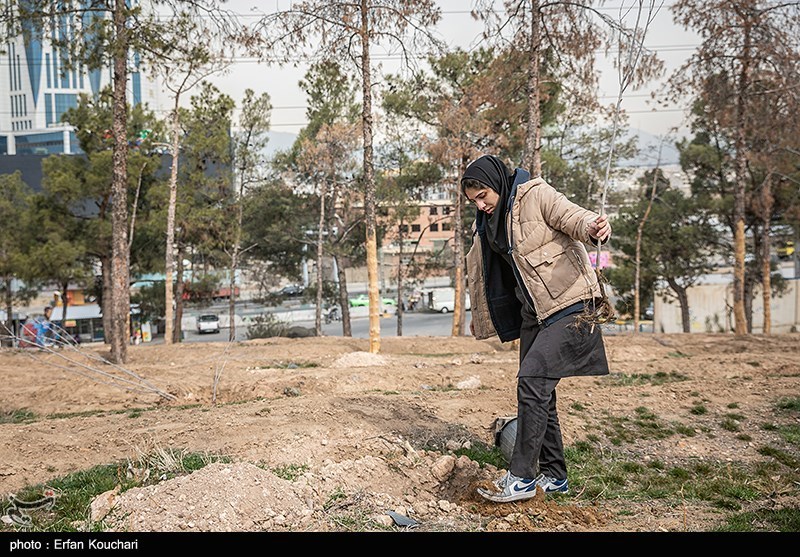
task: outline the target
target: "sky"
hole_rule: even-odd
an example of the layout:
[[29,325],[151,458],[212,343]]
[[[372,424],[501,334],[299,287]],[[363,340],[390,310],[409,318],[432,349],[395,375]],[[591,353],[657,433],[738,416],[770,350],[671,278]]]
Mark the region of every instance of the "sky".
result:
[[[657,12],[645,38],[645,46],[658,52],[665,64],[665,77],[641,89],[628,89],[623,93],[622,108],[629,114],[629,126],[653,137],[651,141],[669,133],[672,138],[687,135],[684,106],[657,106],[650,97],[651,91],[657,91],[669,75],[680,66],[699,44],[697,36],[674,24],[669,6],[673,0],[665,0]],[[252,88],[257,95],[265,92],[270,95],[273,106],[271,127],[274,132],[287,132],[295,134],[305,125],[306,95],[298,85],[308,66],[288,67],[267,66],[252,58],[239,58],[226,75],[216,75],[211,80],[222,92],[228,94],[239,104],[246,88]],[[472,2],[468,0],[437,0],[444,16],[437,27],[438,35],[450,45],[470,49],[479,43],[483,24],[474,20],[469,13]],[[610,60],[598,53],[598,67],[601,72],[599,94],[602,104],[614,104],[619,94],[619,77]],[[289,8],[290,0],[229,0],[225,6],[239,14],[250,14],[252,6],[259,5],[261,11]],[[621,6],[629,8],[639,5],[633,0],[608,0],[602,10],[610,17],[618,20]],[[383,56],[377,51],[372,53],[376,60],[382,60],[384,73],[394,73],[401,69],[394,56]]]

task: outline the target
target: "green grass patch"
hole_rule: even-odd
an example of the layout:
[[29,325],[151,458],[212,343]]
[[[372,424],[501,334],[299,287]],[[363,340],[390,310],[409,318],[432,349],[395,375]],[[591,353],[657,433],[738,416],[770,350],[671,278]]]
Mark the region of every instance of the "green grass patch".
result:
[[581,403],[577,402],[575,402],[570,405],[570,408],[576,411],[582,411],[586,409],[587,407]]
[[342,489],[341,487],[338,487],[332,491],[325,503],[323,505],[324,510],[328,510],[336,506],[341,504],[341,502],[347,499],[347,495]]
[[675,372],[665,373],[667,372],[657,372],[654,374],[610,374],[603,379],[615,386],[632,386],[648,384],[657,385],[662,385],[667,383],[683,381],[689,379],[686,375]]
[[727,404],[727,408],[732,409],[737,409],[739,408],[739,404],[735,402],[734,402]]
[[693,437],[697,434],[695,428],[681,424],[677,424],[673,427],[675,427],[675,431],[680,434],[689,437]]
[[800,424],[791,424],[787,425],[782,425],[777,427],[778,434],[788,443],[792,445],[800,447]]
[[184,410],[198,408],[202,406],[202,404],[200,403],[194,403],[190,404],[186,404],[177,406],[175,408],[179,410]]
[[743,501],[766,500],[772,491],[779,488],[797,492],[798,473],[776,473],[776,467],[762,464],[753,468],[737,463],[713,462],[690,462],[675,466],[667,466],[657,460],[646,463],[607,449],[602,450],[587,442],[579,442],[565,449],[570,475],[570,491],[581,493],[581,497],[590,500],[605,500],[624,499],[642,501],[658,499],[679,504],[681,500],[707,501],[715,507],[732,510],[740,510]]
[[508,466],[506,459],[499,447],[490,446],[482,442],[471,442],[469,448],[460,448],[455,450],[454,453],[457,456],[465,455],[474,461],[479,463],[482,468],[489,464],[499,468],[504,468]]
[[758,451],[761,455],[770,457],[790,468],[796,469],[800,468],[800,461],[793,455],[780,449],[772,447],[761,447]]
[[739,421],[729,417],[725,417],[720,424],[720,427],[728,431],[735,432],[740,431]]
[[[135,408],[130,408],[111,410],[91,410],[75,412],[65,412],[48,414],[45,419],[65,419],[85,417],[121,415],[126,414],[131,417],[137,417],[145,412],[160,409],[156,407],[137,407]],[[196,404],[181,405],[173,408],[181,410],[203,406],[197,402]],[[135,414],[135,416],[130,416],[131,414]]]
[[777,405],[778,409],[791,411],[800,412],[800,397],[793,397],[789,398],[784,398],[778,401]]
[[715,530],[722,532],[788,532],[795,533],[800,531],[800,508],[786,508],[784,509],[763,509],[737,514],[727,517],[726,524]]
[[38,418],[35,413],[27,409],[21,408],[23,409],[4,410],[0,411],[0,424],[6,424],[10,423],[12,424],[29,423],[34,421]]
[[109,412],[104,410],[86,410],[88,411],[55,413],[47,415],[47,419],[67,419],[71,418],[82,417],[101,416],[109,414]]
[[272,468],[271,471],[280,478],[290,481],[294,481],[304,473],[309,470],[309,465],[301,465],[291,464],[289,465],[284,465]]
[[699,404],[695,403],[689,411],[691,414],[696,415],[702,415],[706,414],[708,410],[707,409],[704,404]]
[[633,418],[609,416],[605,421],[607,428],[603,431],[613,445],[619,445],[626,443],[633,443],[638,439],[662,439],[672,435],[676,432],[662,421],[658,419],[656,415],[644,407],[639,407],[634,410],[635,415]]
[[[88,511],[90,503],[97,496],[120,485],[120,492],[134,487],[151,485],[165,479],[197,470],[213,461],[224,460],[224,458],[179,450],[159,449],[132,462],[120,462],[97,466],[54,479],[46,483],[26,487],[16,493],[17,500],[27,502],[40,500],[46,491],[51,490],[55,493],[55,502],[52,508],[33,509],[26,513],[32,521],[30,531],[57,531],[62,532],[77,531],[77,523],[83,523],[88,520]],[[0,505],[0,514],[6,514],[11,504],[8,499],[4,499]],[[1,525],[0,530],[13,530],[11,526]],[[88,527],[96,531],[102,526],[95,524]],[[129,467],[140,473],[128,474]]]
[[301,361],[297,362],[293,361],[286,362],[282,361],[275,361],[262,365],[254,366],[248,369],[256,370],[273,369],[295,369],[314,368],[319,367],[319,364],[315,362],[309,362]]

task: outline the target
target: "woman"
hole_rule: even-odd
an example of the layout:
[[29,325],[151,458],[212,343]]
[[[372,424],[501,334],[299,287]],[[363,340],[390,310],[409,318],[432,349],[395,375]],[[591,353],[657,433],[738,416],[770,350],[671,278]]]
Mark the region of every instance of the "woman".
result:
[[472,302],[471,332],[480,340],[496,335],[504,342],[520,339],[520,360],[517,388],[517,429],[514,449],[507,473],[495,482],[496,490],[477,489],[484,498],[498,502],[509,502],[533,497],[538,487],[546,493],[568,491],[567,471],[556,405],[556,386],[561,378],[582,375],[603,375],[609,372],[601,330],[590,318],[600,303],[607,303],[584,243],[606,242],[612,233],[607,218],[574,204],[540,178],[531,179],[528,172],[519,168],[512,173],[499,158],[486,154],[469,165],[461,181],[462,192],[477,208],[474,243],[467,256],[469,289]]

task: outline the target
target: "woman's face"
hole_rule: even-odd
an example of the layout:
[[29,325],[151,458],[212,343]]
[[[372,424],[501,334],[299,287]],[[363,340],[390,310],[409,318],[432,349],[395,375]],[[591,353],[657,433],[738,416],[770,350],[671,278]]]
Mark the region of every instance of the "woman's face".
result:
[[465,190],[465,194],[468,200],[476,205],[477,209],[486,213],[492,215],[498,203],[500,197],[499,194],[489,187],[485,187],[480,189],[475,189],[469,188]]

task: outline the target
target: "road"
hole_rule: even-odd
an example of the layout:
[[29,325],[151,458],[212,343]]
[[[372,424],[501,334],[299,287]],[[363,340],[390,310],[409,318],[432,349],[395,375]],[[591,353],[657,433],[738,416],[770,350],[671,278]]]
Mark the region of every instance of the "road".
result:
[[[453,313],[444,314],[425,310],[427,311],[405,312],[403,318],[403,336],[451,336]],[[186,327],[184,342],[228,342],[229,330],[226,326],[217,333],[199,334],[193,327]],[[355,316],[351,317],[352,336],[356,338],[369,338],[369,320],[366,314],[367,308],[353,308]],[[380,333],[382,337],[397,337],[397,318],[393,311],[381,317],[381,326]],[[323,336],[342,336],[342,321],[335,321],[322,326]],[[603,332],[607,335],[630,333],[630,327],[610,323],[603,326]],[[228,309],[220,306],[189,311],[190,315],[209,313],[226,314]],[[241,313],[249,315],[257,315],[276,308],[251,307],[243,309]],[[301,326],[313,329],[314,323],[313,319],[295,319],[290,322],[292,326]],[[247,340],[247,327],[239,325],[237,328],[236,341]],[[648,322],[642,326],[642,332],[652,332],[652,322]],[[471,312],[467,312],[465,331],[468,336]],[[297,314],[310,313],[305,305],[303,309],[296,309]],[[155,343],[163,342],[163,337],[156,337]]]
[[[403,336],[450,336],[453,317],[452,313],[444,314],[427,312],[418,312],[404,313],[403,320]],[[193,329],[187,330],[184,342],[227,341],[229,336],[229,328],[222,328],[219,333],[212,333],[199,334]],[[356,317],[351,319],[352,336],[356,338],[369,338],[369,317]],[[392,337],[397,336],[397,317],[392,313],[390,317],[381,317],[381,337]],[[328,324],[323,324],[323,336],[342,336],[342,321],[335,321]],[[299,320],[291,324],[314,329],[314,320]],[[247,336],[245,327],[237,327],[236,340],[246,340]],[[468,331],[470,315],[468,311],[466,325]],[[204,310],[203,313],[213,313],[213,310]]]

